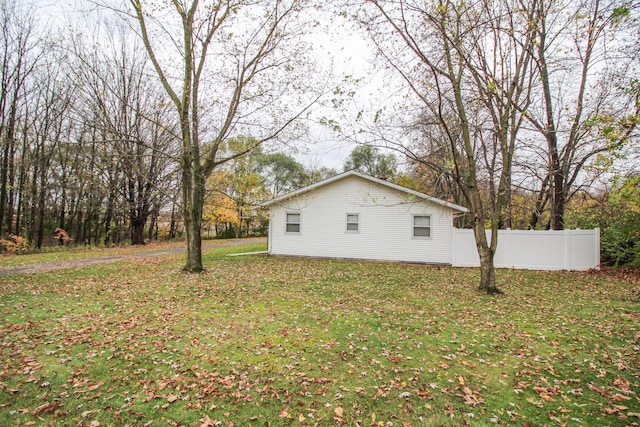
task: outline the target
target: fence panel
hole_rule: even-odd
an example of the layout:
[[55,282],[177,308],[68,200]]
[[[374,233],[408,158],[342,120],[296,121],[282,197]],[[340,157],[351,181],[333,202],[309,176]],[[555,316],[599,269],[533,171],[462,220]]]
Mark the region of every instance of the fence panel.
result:
[[[494,257],[494,266],[501,268],[509,268],[539,270],[586,270],[600,267],[600,234],[599,229],[589,230],[564,230],[560,231],[520,230],[508,230],[499,230],[497,251]],[[452,265],[463,267],[476,267],[480,265],[473,231],[468,229],[454,229]],[[487,239],[490,239],[490,231],[487,229]]]

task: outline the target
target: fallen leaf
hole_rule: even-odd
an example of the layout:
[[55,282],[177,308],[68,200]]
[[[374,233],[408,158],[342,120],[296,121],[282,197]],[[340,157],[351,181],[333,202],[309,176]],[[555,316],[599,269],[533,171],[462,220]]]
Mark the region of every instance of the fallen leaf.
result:
[[57,406],[55,403],[45,403],[36,408],[33,412],[33,415],[36,416],[43,414],[51,413],[55,412],[55,410]]
[[626,401],[631,399],[631,397],[625,396],[619,394],[615,394],[617,395],[612,396],[612,399],[616,401]]
[[611,415],[615,414],[621,411],[627,410],[628,408],[629,407],[618,405],[613,405],[613,408],[603,408],[603,411],[608,414]]
[[205,414],[203,418],[203,422],[202,423],[197,426],[199,427],[214,427],[215,425],[215,421],[213,420]]
[[280,411],[279,412],[279,417],[282,418],[291,418],[291,416],[289,414],[290,407],[288,406],[287,406]]

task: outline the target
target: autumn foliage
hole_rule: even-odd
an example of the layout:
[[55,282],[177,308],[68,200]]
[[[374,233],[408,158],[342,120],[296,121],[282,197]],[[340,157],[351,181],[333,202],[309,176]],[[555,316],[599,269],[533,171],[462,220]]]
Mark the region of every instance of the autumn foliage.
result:
[[17,235],[13,234],[9,234],[6,239],[0,239],[0,246],[7,252],[15,254],[16,253],[22,253],[26,252],[29,248],[28,242],[24,237]]
[[54,239],[58,240],[61,244],[65,244],[73,240],[69,235],[64,229],[58,227],[58,228],[55,229],[55,233],[53,237]]
[[222,170],[214,172],[208,180],[207,185],[211,190],[205,202],[203,221],[214,226],[217,236],[240,237],[254,233],[266,220],[265,213],[258,208],[258,204],[268,198],[268,194],[262,184],[262,179],[257,173],[236,173]]

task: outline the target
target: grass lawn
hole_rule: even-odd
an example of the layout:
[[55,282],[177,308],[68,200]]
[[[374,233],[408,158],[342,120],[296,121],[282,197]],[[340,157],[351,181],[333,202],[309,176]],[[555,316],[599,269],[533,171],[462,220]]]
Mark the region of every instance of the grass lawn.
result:
[[183,255],[149,258],[36,275],[0,277],[0,425],[75,426],[375,426],[512,425],[623,426],[640,424],[640,305],[634,296],[639,286],[603,273],[498,271],[498,280],[505,295],[490,297],[476,293],[478,270],[381,263],[279,258],[260,256],[225,257],[225,253],[264,250],[264,244],[217,249],[205,252],[206,274],[182,274]]

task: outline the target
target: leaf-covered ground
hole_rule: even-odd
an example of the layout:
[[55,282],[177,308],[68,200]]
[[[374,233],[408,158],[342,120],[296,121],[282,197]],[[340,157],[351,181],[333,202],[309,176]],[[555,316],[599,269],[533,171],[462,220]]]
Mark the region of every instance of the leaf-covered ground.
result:
[[[180,272],[182,256],[158,257],[44,274],[0,278],[0,425],[105,426],[376,426],[511,425],[623,426],[640,424],[640,308],[637,285],[604,273],[556,273],[500,270],[497,278],[505,295],[490,297],[476,293],[477,270],[380,263],[278,258],[260,256],[224,257],[225,252],[238,252],[238,247],[209,251],[206,256],[207,274],[191,275]],[[255,245],[242,248],[248,252],[265,248]]]

